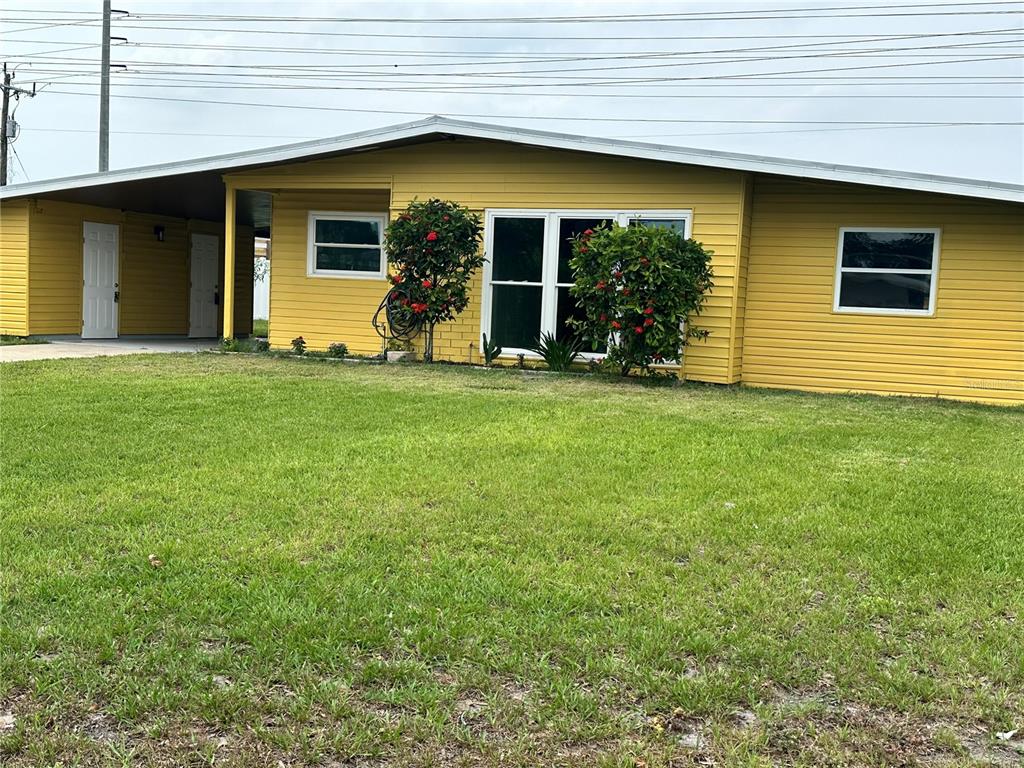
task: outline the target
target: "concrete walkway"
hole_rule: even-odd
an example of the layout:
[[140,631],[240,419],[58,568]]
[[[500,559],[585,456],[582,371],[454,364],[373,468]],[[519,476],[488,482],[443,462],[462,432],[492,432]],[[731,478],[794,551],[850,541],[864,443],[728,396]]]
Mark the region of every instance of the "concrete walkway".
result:
[[33,344],[0,346],[0,363],[33,360],[94,357],[139,354],[166,353],[193,353],[216,348],[218,343],[213,340],[123,338],[107,340],[90,340],[68,339],[57,340],[44,344]]

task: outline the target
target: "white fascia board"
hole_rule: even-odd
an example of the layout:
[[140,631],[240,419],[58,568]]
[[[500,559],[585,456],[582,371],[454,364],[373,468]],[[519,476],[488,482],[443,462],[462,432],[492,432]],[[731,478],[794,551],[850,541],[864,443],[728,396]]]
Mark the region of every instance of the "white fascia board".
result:
[[727,152],[590,137],[454,120],[436,116],[417,121],[330,138],[192,160],[8,186],[0,189],[0,199],[28,196],[66,190],[202,172],[228,173],[234,170],[308,159],[349,151],[372,149],[378,144],[411,139],[438,133],[551,148],[791,177],[939,193],[1013,202],[1024,202],[1024,185],[813,162]]

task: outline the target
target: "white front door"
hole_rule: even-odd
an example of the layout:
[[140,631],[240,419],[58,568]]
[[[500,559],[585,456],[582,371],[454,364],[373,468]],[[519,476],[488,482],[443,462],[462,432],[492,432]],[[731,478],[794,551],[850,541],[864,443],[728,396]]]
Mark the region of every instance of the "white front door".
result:
[[219,270],[219,238],[215,235],[191,234],[190,315],[189,336],[196,338],[217,337],[219,300],[218,274]]
[[118,332],[119,274],[118,270],[119,226],[92,222],[83,222],[83,291],[82,338],[117,338]]

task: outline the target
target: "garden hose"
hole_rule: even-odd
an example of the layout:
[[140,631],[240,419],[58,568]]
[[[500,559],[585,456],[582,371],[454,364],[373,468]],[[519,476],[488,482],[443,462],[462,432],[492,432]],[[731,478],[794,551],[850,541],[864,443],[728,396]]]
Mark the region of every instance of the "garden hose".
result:
[[[391,288],[379,305],[373,317],[372,322],[377,333],[383,339],[392,339],[409,342],[421,333],[424,325],[422,317],[413,315],[405,317],[398,311],[402,306],[403,299],[408,299],[404,291],[397,286]],[[381,321],[382,312],[386,321]]]

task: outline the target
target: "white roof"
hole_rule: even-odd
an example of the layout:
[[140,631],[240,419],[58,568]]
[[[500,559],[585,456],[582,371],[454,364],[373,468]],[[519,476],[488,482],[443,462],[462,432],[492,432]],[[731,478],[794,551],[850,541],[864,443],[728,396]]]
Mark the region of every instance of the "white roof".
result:
[[521,144],[675,163],[763,173],[809,179],[833,181],[1024,203],[1024,185],[773,157],[567,134],[456,120],[434,115],[425,119],[341,136],[191,160],[11,185],[0,188],[0,199],[40,195],[61,191],[202,172],[226,172],[241,169],[376,148],[380,145],[438,134],[511,142]]

